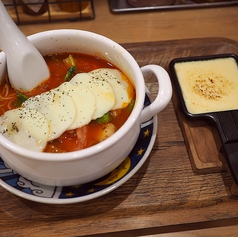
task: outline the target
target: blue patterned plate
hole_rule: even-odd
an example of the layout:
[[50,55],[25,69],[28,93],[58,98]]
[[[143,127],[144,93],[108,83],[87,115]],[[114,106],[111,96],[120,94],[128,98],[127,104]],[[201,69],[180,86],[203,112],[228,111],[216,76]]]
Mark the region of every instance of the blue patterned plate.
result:
[[[12,193],[23,198],[40,203],[57,204],[65,204],[81,202],[96,198],[106,194],[114,190],[120,186],[133,176],[145,162],[151,151],[155,141],[157,129],[157,116],[155,116],[143,124],[142,123],[139,137],[134,147],[128,156],[117,168],[107,175],[99,179],[92,182],[80,185],[76,185],[67,187],[57,186],[48,186],[36,183],[21,176],[13,170],[9,168],[7,164],[3,162],[0,157],[0,185],[7,190]],[[146,96],[144,105],[146,106],[151,103],[147,94]]]

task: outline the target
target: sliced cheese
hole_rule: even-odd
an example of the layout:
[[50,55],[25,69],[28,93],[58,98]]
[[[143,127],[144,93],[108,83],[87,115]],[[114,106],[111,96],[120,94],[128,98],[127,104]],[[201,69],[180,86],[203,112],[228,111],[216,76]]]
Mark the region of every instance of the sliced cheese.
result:
[[0,118],[0,132],[14,142],[26,148],[39,151],[43,151],[48,141],[56,139],[67,130],[75,129],[81,127],[102,116],[109,111],[125,107],[131,102],[130,94],[131,86],[127,81],[123,79],[123,74],[119,71],[115,69],[108,69],[104,68],[95,70],[88,73],[80,73],[73,77],[70,82],[66,82],[54,89],[28,99],[23,103],[21,108],[8,111]]
[[51,91],[43,93],[39,95],[30,98],[21,105],[26,108],[39,110],[38,111],[41,113],[49,120],[50,125],[50,129],[49,133],[48,140],[49,141],[53,140],[58,137],[69,128],[74,121],[76,116],[76,110],[75,105],[71,97],[67,95],[60,91],[55,90],[51,90]]
[[112,110],[123,108],[127,106],[130,103],[131,99],[129,96],[128,91],[128,83],[124,80],[122,78],[122,74],[119,70],[115,69],[110,69],[104,68],[102,69],[97,69],[92,71],[88,73],[92,79],[93,78],[102,80],[106,80],[111,86],[115,95],[116,100]]
[[106,81],[105,80],[92,78],[88,73],[80,73],[73,77],[70,81],[73,85],[80,86],[78,85],[83,85],[90,89],[94,95],[96,100],[96,109],[92,117],[93,120],[103,116],[106,113],[112,109],[115,103],[115,96],[112,88],[110,84]]
[[46,145],[49,133],[49,123],[45,116],[36,110],[32,109],[21,108],[10,110],[0,117],[0,132],[6,137],[10,140],[19,145],[28,149],[38,151],[42,151]]
[[88,87],[82,85],[76,86],[69,82],[65,82],[58,87],[58,90],[67,95],[70,96],[73,101],[75,105],[76,111],[76,116],[74,121],[70,126],[68,129],[75,129],[83,126],[89,123],[92,119],[92,117],[96,109],[96,100],[93,94],[90,89],[86,88]]

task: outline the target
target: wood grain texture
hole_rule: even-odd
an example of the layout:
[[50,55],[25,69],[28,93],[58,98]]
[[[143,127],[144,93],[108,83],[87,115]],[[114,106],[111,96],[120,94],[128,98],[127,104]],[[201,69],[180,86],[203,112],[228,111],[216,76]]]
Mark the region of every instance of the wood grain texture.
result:
[[[238,223],[237,198],[230,193],[233,182],[231,175],[228,171],[204,174],[198,174],[193,172],[181,128],[172,100],[168,107],[158,115],[158,130],[155,145],[148,159],[138,172],[129,180],[119,188],[104,196],[87,202],[65,205],[50,205],[31,202],[15,196],[2,188],[0,188],[0,236],[55,236],[83,236],[100,234],[106,236],[134,236],[169,232],[169,230],[180,231],[186,228],[195,229],[200,225],[206,227],[210,222],[210,226],[223,225]],[[223,38],[207,38],[203,39],[180,40],[125,44],[123,45],[135,58],[140,66],[151,64],[158,64],[168,69],[168,63],[174,58],[184,56],[191,56],[210,53],[214,54],[226,52],[236,53],[238,49],[236,42]],[[144,80],[153,97],[155,97],[158,87],[153,74]]]
[[221,147],[221,143],[219,135],[215,125],[210,122],[206,120],[195,120],[188,117],[184,115],[183,110],[179,102],[179,98],[175,90],[174,91],[173,96],[173,100],[177,114],[184,136],[185,141],[189,155],[192,166],[194,171],[198,173],[205,173],[220,172],[226,169],[226,164],[223,159],[225,159],[220,151]]
[[119,14],[112,14],[110,11],[107,0],[94,0],[96,20],[90,21],[81,21],[71,22],[67,21],[58,23],[39,24],[25,25],[21,25],[20,28],[26,35],[28,35],[42,31],[56,29],[77,29],[86,30],[101,34],[120,43],[136,42],[157,41],[177,39],[216,37],[226,37],[238,41],[237,24],[238,26],[238,6],[214,8],[196,9],[171,11],[149,11],[137,13]]

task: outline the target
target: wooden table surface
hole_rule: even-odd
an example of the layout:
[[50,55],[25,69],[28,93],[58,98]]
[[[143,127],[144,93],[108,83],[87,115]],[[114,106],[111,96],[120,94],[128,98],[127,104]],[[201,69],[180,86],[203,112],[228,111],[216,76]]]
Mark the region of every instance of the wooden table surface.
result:
[[193,38],[214,37],[226,37],[238,41],[238,30],[237,26],[238,20],[238,6],[215,8],[211,8],[187,10],[180,10],[160,11],[120,14],[111,14],[107,0],[94,0],[95,10],[96,16],[95,20],[76,22],[64,22],[33,25],[21,25],[20,28],[26,35],[32,34],[40,31],[53,29],[70,28],[86,30],[92,31],[106,36],[114,40],[119,43],[141,42],[152,41]]
[[[158,115],[158,131],[155,145],[148,159],[138,172],[122,186],[105,196],[86,202],[67,205],[50,205],[37,203],[17,197],[0,187],[0,236],[110,236],[169,236],[173,237],[184,236],[238,236],[238,198],[231,194],[232,178],[229,172],[202,174],[193,173],[181,130],[172,101],[167,108]],[[234,7],[216,8],[189,10],[167,11],[120,14],[111,14],[106,0],[95,0],[96,19],[91,21],[54,23],[34,25],[23,25],[19,27],[27,35],[48,29],[72,28],[88,30],[102,34],[124,45],[132,54],[141,66],[150,63],[158,63],[167,69],[169,60],[176,56],[189,55],[208,52],[217,53],[231,51],[238,54],[238,47],[236,41],[238,41],[238,6]],[[146,83],[154,97],[156,91],[154,84],[153,77],[148,77]],[[200,38],[192,40],[188,38]]]

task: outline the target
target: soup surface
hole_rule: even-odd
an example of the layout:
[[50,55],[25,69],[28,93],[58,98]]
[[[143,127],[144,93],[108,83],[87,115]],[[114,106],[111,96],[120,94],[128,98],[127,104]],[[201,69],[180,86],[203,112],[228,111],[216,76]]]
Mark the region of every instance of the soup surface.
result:
[[50,71],[50,78],[45,81],[31,91],[27,92],[14,90],[9,83],[7,77],[0,86],[1,93],[0,96],[0,129],[1,133],[13,141],[29,149],[47,152],[67,152],[74,151],[89,147],[98,143],[109,137],[119,129],[125,122],[129,116],[133,108],[135,99],[135,92],[134,87],[130,80],[117,68],[108,62],[97,57],[78,53],[61,53],[47,56],[45,58]]

